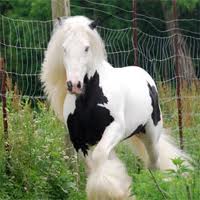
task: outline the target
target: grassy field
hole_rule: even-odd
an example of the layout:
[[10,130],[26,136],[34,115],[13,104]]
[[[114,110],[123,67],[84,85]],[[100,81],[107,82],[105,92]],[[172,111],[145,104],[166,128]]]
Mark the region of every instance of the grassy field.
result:
[[[77,158],[72,149],[66,149],[66,131],[63,125],[57,120],[53,114],[44,103],[38,103],[38,109],[33,111],[27,103],[19,106],[13,101],[8,101],[9,125],[9,153],[4,150],[4,143],[2,121],[2,114],[0,117],[0,199],[4,200],[9,199],[56,199],[85,200],[86,198],[84,187],[85,187],[85,181],[84,164]],[[198,111],[200,111],[200,106],[199,99],[193,98],[184,98],[183,105],[183,117],[185,149],[190,153],[195,162],[194,170],[189,172],[189,176],[183,176],[183,172],[188,171],[180,159],[174,160],[177,166],[177,171],[154,172],[144,169],[141,162],[122,144],[118,147],[117,151],[120,157],[126,164],[129,174],[133,179],[132,190],[138,200],[159,200],[163,199],[182,200],[200,200],[200,158],[200,118]],[[165,127],[170,127],[175,138],[178,139],[177,115],[176,100],[172,98],[174,91],[168,87],[164,87],[160,85],[159,87],[161,100],[161,104],[164,115]],[[181,94],[185,97],[192,97],[198,95],[198,91],[195,89],[186,90]],[[69,157],[69,151],[73,156]]]

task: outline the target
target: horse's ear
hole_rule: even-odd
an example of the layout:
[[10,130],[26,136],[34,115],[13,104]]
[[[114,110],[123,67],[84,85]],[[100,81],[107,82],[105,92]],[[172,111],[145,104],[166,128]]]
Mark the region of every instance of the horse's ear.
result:
[[99,23],[99,20],[96,20],[92,22],[89,24],[89,26],[92,30],[96,28]]
[[59,17],[57,19],[58,24],[61,25],[62,25],[62,19],[63,18]]

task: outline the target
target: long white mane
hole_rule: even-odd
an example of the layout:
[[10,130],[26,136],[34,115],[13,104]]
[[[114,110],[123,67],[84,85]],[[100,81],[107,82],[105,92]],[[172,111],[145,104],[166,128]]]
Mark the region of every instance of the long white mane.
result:
[[63,49],[62,45],[64,41],[70,34],[77,33],[77,30],[80,34],[85,32],[89,37],[94,57],[93,58],[94,61],[98,62],[103,59],[106,59],[106,53],[104,44],[101,38],[96,30],[92,30],[89,25],[92,21],[86,17],[80,16],[76,16],[74,17],[70,17],[66,19],[63,19],[56,24],[54,31],[45,53],[45,57],[44,61],[42,65],[41,78],[44,88],[44,90],[47,96],[51,106],[58,118],[63,122],[63,106],[65,97],[67,93],[66,87],[66,83],[67,77],[65,69],[63,62]]

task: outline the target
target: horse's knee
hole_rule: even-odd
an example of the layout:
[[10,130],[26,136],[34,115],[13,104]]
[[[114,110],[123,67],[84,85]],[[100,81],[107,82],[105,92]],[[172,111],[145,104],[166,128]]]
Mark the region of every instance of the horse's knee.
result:
[[156,150],[152,150],[154,151],[150,151],[148,155],[149,155],[149,157],[148,168],[153,169],[159,169],[160,164],[159,157],[159,152]]
[[158,160],[153,162],[151,161],[149,162],[148,167],[150,169],[155,170],[159,170],[160,168],[160,163],[159,158]]
[[155,141],[148,137],[144,138],[142,139],[144,140],[142,140],[146,149],[146,151],[148,155],[148,160],[147,162],[148,168],[153,169],[158,169],[159,167],[159,154],[158,141]]
[[149,159],[148,168],[153,169],[159,169],[159,157],[158,144],[151,144],[147,147]]
[[96,163],[100,163],[106,160],[107,160],[109,154],[107,150],[102,146],[101,145],[97,145],[94,149],[92,153],[92,160]]
[[111,155],[114,148],[125,136],[124,135],[124,127],[119,123],[118,123],[115,121],[107,127],[101,139],[94,149],[92,155],[92,159],[98,162],[104,161],[108,159]]

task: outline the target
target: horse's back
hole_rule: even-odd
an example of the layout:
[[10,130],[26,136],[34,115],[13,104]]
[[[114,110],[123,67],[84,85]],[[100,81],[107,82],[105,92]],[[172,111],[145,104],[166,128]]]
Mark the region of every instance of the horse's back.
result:
[[139,84],[140,83],[141,85],[144,81],[146,83],[147,81],[150,85],[154,85],[155,87],[155,83],[154,81],[147,71],[146,72],[143,68],[136,66],[125,66],[127,67],[120,68],[116,68],[116,71],[118,71],[118,74],[123,78],[123,82],[131,82]]

